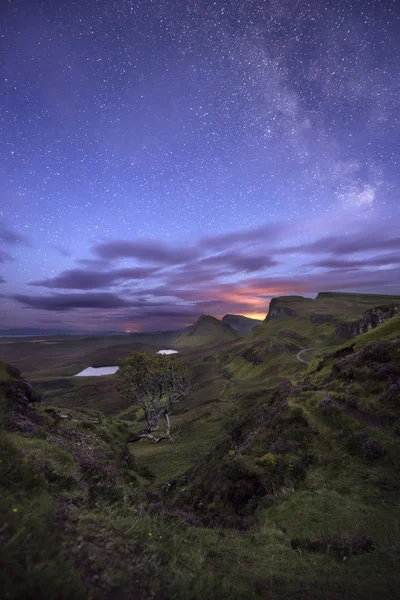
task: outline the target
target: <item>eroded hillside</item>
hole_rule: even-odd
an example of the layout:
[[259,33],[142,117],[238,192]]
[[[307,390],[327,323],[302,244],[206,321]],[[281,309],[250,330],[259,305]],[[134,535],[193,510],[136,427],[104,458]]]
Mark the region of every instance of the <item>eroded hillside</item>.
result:
[[[102,598],[261,599],[397,598],[400,582],[398,517],[400,505],[400,319],[398,298],[327,294],[316,299],[282,298],[272,303],[268,319],[245,338],[221,347],[199,348],[184,357],[193,364],[194,393],[172,418],[180,431],[174,444],[153,446],[143,442],[127,446],[128,435],[140,426],[142,416],[128,407],[110,418],[98,411],[57,404],[57,398],[44,404],[16,369],[0,364],[1,453],[0,554],[2,565],[1,586],[8,598]],[[339,327],[352,322],[352,335],[363,327],[370,330],[361,335],[343,336]],[[314,346],[303,363],[296,358],[298,351]]]

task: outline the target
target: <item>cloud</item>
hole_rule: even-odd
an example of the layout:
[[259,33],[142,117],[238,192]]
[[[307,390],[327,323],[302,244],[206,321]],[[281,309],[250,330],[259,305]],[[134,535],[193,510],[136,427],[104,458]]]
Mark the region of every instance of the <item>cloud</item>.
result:
[[[172,329],[193,323],[200,314],[206,313],[221,317],[227,313],[253,315],[267,314],[269,299],[275,296],[293,294],[313,296],[320,291],[354,291],[384,293],[400,293],[400,237],[396,237],[396,228],[385,223],[373,228],[369,219],[358,222],[343,220],[332,223],[320,219],[292,224],[282,228],[265,226],[201,238],[193,241],[189,252],[185,254],[182,246],[173,246],[168,243],[116,241],[96,247],[104,257],[79,260],[91,268],[68,269],[53,277],[31,282],[32,286],[47,288],[54,291],[45,295],[17,294],[12,297],[17,303],[29,308],[63,314],[59,319],[73,327],[83,323],[90,329],[119,328],[123,322],[125,329]],[[132,267],[110,268],[110,261],[130,253],[143,263]],[[329,226],[337,233],[315,238],[315,232],[324,231]],[[23,320],[21,308],[8,310],[18,312]],[[304,261],[303,255],[309,254],[310,262]],[[290,246],[282,246],[289,240]],[[92,310],[82,313],[86,307]]]
[[360,268],[374,266],[384,266],[400,264],[400,254],[392,255],[394,254],[386,254],[380,256],[361,259],[359,260],[354,260],[331,258],[322,259],[309,263],[304,266],[312,266],[331,269],[353,269],[358,267]]
[[5,283],[6,283],[6,281],[1,275],[0,277],[0,284]]
[[178,264],[198,257],[199,253],[195,248],[189,246],[185,247],[172,247],[160,242],[153,240],[134,240],[130,241],[120,240],[115,240],[108,242],[98,244],[93,248],[93,252],[103,260],[111,260],[129,258],[133,258],[143,262],[163,265],[168,264]]
[[388,233],[372,231],[365,231],[367,232],[339,235],[332,235],[320,238],[313,242],[280,248],[274,250],[275,253],[308,253],[312,254],[316,253],[328,253],[336,255],[345,255],[355,253],[373,251],[396,250],[400,249],[400,237],[387,237]]
[[97,272],[78,269],[73,269],[65,271],[56,277],[32,282],[28,285],[41,286],[53,289],[61,288],[62,289],[74,289],[87,290],[108,287],[120,281],[124,281],[140,280],[151,276],[155,273],[156,269],[150,267],[146,268],[140,267],[135,268],[129,268]]
[[209,250],[223,250],[239,245],[263,242],[267,241],[270,243],[278,239],[282,234],[290,228],[286,225],[280,224],[267,224],[256,228],[246,229],[226,233],[207,236],[200,239],[199,243],[199,247]]
[[54,294],[50,296],[32,296],[20,294],[13,295],[13,299],[27,307],[32,308],[50,311],[61,312],[82,308],[99,309],[114,309],[131,306],[130,302],[111,293],[88,293],[86,294]]
[[62,256],[66,257],[70,257],[71,255],[71,254],[70,250],[63,246],[57,245],[54,246],[54,247]]
[[301,274],[291,277],[254,278],[245,280],[241,284],[249,294],[269,297],[273,289],[273,295],[292,294],[315,294],[321,291],[336,291],[340,290],[353,291],[362,290],[366,288],[372,293],[388,293],[381,290],[389,287],[395,290],[399,290],[400,268],[394,268],[370,270],[346,269],[339,269],[316,273]]
[[221,266],[226,269],[230,269],[234,272],[242,271],[249,272],[255,272],[266,268],[270,268],[279,264],[279,262],[267,256],[260,255],[256,254],[250,255],[231,252],[228,252],[206,257],[198,261],[198,265],[215,266]]
[[17,233],[6,225],[4,221],[0,221],[0,242],[11,245],[14,244],[26,243],[26,237],[22,235]]
[[102,259],[89,259],[83,258],[85,259],[75,259],[75,262],[86,267],[97,269],[103,269],[109,267],[109,261]]
[[6,261],[10,261],[14,260],[14,258],[6,252],[0,249],[0,263],[5,263]]

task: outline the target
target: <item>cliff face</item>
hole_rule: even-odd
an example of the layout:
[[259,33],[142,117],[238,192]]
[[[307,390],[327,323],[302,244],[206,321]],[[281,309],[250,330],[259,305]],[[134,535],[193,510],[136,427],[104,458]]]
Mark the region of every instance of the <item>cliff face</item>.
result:
[[297,314],[296,311],[288,307],[282,306],[277,306],[274,302],[275,299],[272,299],[270,305],[269,311],[266,320],[267,322],[272,319],[276,318],[280,318],[285,315],[291,317],[296,317]]
[[40,395],[34,391],[29,382],[23,379],[17,368],[3,364],[6,377],[0,381],[0,410],[2,425],[5,429],[18,430],[26,434],[30,434],[35,431],[35,425],[37,421],[35,418],[35,414],[30,405],[40,400]]
[[378,307],[366,311],[360,320],[348,323],[344,323],[338,326],[335,332],[339,337],[352,338],[358,335],[363,334],[376,327],[395,315],[400,311],[400,307],[396,306],[384,306]]

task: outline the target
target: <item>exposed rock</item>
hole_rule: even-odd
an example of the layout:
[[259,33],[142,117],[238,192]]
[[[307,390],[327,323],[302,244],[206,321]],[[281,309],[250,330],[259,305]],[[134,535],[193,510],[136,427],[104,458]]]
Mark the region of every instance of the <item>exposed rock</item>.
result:
[[[272,307],[272,309],[270,305],[270,309],[268,313],[266,321],[267,320],[268,321],[274,318],[280,318],[284,315],[291,317],[296,317],[297,315],[296,311],[288,307]],[[271,304],[272,306],[272,302],[271,300]]]
[[26,435],[32,435],[35,431],[39,419],[29,404],[40,401],[40,395],[34,391],[29,382],[22,378],[18,370],[13,367],[7,366],[7,371],[13,378],[0,382],[1,413],[5,416],[2,420],[3,425],[6,429],[19,430]]
[[351,338],[361,334],[365,333],[374,328],[396,315],[400,311],[400,307],[396,306],[381,306],[366,311],[360,320],[339,325],[335,332],[339,337]]

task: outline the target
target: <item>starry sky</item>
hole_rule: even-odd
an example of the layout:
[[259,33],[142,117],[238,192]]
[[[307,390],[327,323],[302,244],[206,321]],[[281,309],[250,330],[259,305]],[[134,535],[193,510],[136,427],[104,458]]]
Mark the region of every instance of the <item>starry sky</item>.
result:
[[0,9],[0,326],[129,331],[171,329],[187,325],[204,313],[221,317],[227,312],[264,318],[272,296],[291,294],[314,296],[320,291],[400,293],[400,4],[394,0],[215,0],[4,0]]

